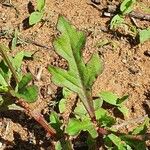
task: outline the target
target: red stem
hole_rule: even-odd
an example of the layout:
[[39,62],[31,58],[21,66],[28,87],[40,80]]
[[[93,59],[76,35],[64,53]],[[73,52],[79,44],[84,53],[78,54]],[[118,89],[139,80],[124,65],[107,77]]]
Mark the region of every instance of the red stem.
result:
[[18,100],[17,103],[21,105],[26,111],[26,112],[30,114],[31,116],[32,117],[46,130],[49,136],[53,136],[57,133],[56,132],[54,128],[50,126],[51,125],[47,123],[47,122],[41,114],[34,110],[34,111],[31,110],[29,106],[29,104],[22,100]]

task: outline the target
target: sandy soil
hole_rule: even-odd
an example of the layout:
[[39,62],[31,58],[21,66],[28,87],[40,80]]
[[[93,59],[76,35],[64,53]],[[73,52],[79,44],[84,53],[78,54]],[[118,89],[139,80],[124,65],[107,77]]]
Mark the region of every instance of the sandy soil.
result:
[[[31,52],[36,52],[34,56],[33,60],[25,60],[22,69],[26,72],[27,68],[35,75],[38,68],[42,67],[43,70],[41,80],[34,83],[40,87],[40,95],[38,101],[34,104],[32,104],[33,109],[37,109],[38,111],[43,113],[48,121],[48,115],[51,109],[50,105],[53,103],[52,99],[55,99],[57,95],[57,87],[51,83],[49,74],[46,68],[48,64],[51,64],[65,68],[66,62],[54,53],[54,49],[52,45],[52,41],[56,37],[58,33],[56,29],[57,19],[60,14],[65,16],[74,25],[79,29],[85,32],[87,36],[87,40],[83,56],[87,62],[94,51],[99,51],[104,63],[104,71],[97,79],[93,87],[93,96],[96,96],[100,91],[105,90],[111,91],[116,93],[120,96],[127,94],[129,94],[129,98],[126,103],[126,105],[130,111],[129,117],[123,118],[126,120],[150,114],[149,102],[150,104],[150,57],[145,55],[145,51],[149,50],[150,45],[150,41],[148,41],[143,44],[135,45],[133,41],[125,35],[118,36],[109,32],[103,32],[103,29],[107,28],[107,22],[111,19],[101,16],[102,12],[90,5],[88,5],[86,0],[57,0],[46,1],[45,16],[46,22],[37,24],[29,29],[26,25],[26,19],[29,15],[29,11],[32,7],[29,2],[34,6],[36,1],[12,0],[12,3],[19,12],[19,14],[17,14],[16,10],[12,7],[5,6],[0,3],[0,30],[2,31],[7,30],[8,34],[15,30],[14,29],[19,27],[20,31],[19,35],[24,39],[30,39],[50,48],[48,49],[43,48],[30,43],[23,43],[10,53],[14,56],[17,51],[23,50]],[[45,133],[41,127],[32,119],[27,116],[23,113],[18,111],[16,112],[13,111],[9,113],[7,112],[0,113],[0,138],[5,146],[5,149],[26,150],[34,150],[51,149],[51,140],[45,136]],[[105,39],[111,41],[115,44],[115,48],[110,44],[98,48],[97,43]],[[8,37],[0,36],[0,42],[9,46],[11,39]],[[136,20],[138,25],[142,28],[150,26],[150,22]],[[107,7],[106,0],[103,0],[100,6]],[[150,5],[150,1],[142,0],[144,4]],[[125,131],[129,131],[134,127],[129,125]]]

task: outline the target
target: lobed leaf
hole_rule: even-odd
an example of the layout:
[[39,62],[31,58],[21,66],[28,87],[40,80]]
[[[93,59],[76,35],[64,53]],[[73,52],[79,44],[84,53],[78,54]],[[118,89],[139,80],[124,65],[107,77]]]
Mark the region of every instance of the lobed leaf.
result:
[[70,90],[77,93],[78,94],[86,109],[89,113],[92,118],[94,115],[93,102],[89,99],[91,87],[96,78],[101,71],[102,73],[102,64],[100,59],[97,53],[94,54],[91,59],[87,64],[84,63],[81,50],[84,47],[85,43],[85,36],[82,32],[76,31],[76,30],[64,17],[60,16],[58,20],[57,29],[62,33],[54,42],[54,47],[57,53],[61,56],[68,61],[69,66],[69,70],[66,70],[52,66],[47,67],[49,71],[52,75],[52,81],[59,86],[68,88]]

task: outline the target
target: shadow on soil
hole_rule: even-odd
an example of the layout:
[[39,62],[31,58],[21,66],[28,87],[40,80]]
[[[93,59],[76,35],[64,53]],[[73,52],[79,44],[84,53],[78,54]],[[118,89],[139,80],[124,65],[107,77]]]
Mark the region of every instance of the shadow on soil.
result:
[[143,104],[143,107],[146,113],[146,115],[147,113],[149,118],[150,116],[150,90],[149,90],[144,93],[144,94],[146,98]]
[[14,140],[13,142],[7,141],[5,141],[1,136],[0,139],[1,142],[6,144],[6,148],[5,150],[40,150],[42,148],[48,150],[52,150],[52,146],[51,141],[50,139],[46,137],[46,133],[43,128],[39,125],[38,124],[34,119],[29,119],[29,116],[28,116],[24,113],[20,111],[6,111],[8,112],[4,112],[0,113],[0,118],[7,118],[11,119],[14,123],[16,123],[20,124],[23,128],[27,128],[28,129],[28,133],[30,133],[30,136],[28,136],[28,141],[26,141],[22,140],[20,134],[16,132],[13,132],[13,136]]
[[[29,25],[29,17],[28,17],[26,18],[22,21],[23,27],[24,30],[28,29],[33,26]],[[27,6],[29,14],[30,14],[35,11],[35,9],[31,1],[30,0]]]

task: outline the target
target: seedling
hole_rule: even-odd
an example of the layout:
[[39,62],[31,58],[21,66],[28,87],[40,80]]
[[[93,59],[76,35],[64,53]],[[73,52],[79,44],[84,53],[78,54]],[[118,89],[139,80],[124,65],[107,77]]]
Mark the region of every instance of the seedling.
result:
[[[75,137],[79,135],[81,131],[88,132],[88,140],[89,148],[92,144],[93,148],[96,146],[96,139],[99,135],[102,135],[106,142],[106,146],[110,149],[114,147],[120,150],[131,149],[131,143],[125,142],[130,138],[134,138],[133,135],[129,135],[117,133],[112,127],[116,122],[114,118],[109,115],[108,111],[102,108],[104,101],[114,106],[125,115],[128,115],[128,110],[123,104],[128,97],[129,96],[124,96],[120,98],[115,94],[111,92],[102,92],[98,95],[97,99],[93,100],[92,95],[92,86],[98,75],[102,73],[103,67],[102,62],[98,54],[99,53],[94,53],[89,62],[85,64],[82,57],[82,53],[81,49],[84,47],[85,41],[85,35],[81,32],[76,30],[64,17],[60,16],[58,20],[57,28],[62,34],[54,41],[54,47],[57,53],[61,56],[67,60],[69,68],[66,70],[56,67],[50,65],[48,68],[49,71],[52,75],[52,81],[57,85],[63,88],[63,97],[58,104],[59,112],[52,111],[50,115],[50,123],[56,130],[58,134],[58,140],[55,146],[55,150],[66,149],[73,149],[72,146],[71,141],[69,137]],[[70,105],[70,97],[76,93],[74,105]],[[67,138],[65,138],[67,133]],[[62,117],[59,116],[62,115]]]
[[[0,44],[0,53],[2,57],[2,58],[0,62],[0,109],[1,111],[10,109],[17,110],[15,109],[23,110],[29,114],[38,122],[45,128],[50,135],[55,133],[55,130],[48,125],[42,115],[35,111],[32,111],[29,106],[28,103],[32,103],[36,101],[38,97],[38,87],[35,85],[29,85],[32,79],[32,75],[29,73],[22,75],[21,68],[22,61],[24,57],[31,57],[30,54],[23,51],[17,53],[15,57],[11,57],[6,53],[10,51],[5,46]],[[12,83],[13,81],[13,85]]]
[[145,41],[150,40],[150,28],[146,28],[148,29],[139,30],[139,39],[140,43],[144,43]]
[[136,0],[125,0],[121,3],[120,8],[120,12],[112,18],[112,19],[110,23],[110,29],[113,30],[111,29],[116,29],[117,27],[122,26],[125,28],[127,28],[125,27],[129,28],[131,33],[130,34],[134,35],[132,36],[137,36],[139,38],[139,42],[142,43],[150,39],[150,30],[149,28],[141,30],[142,29],[138,29],[134,26],[128,25],[130,24],[125,23],[125,19],[124,21],[126,15],[132,11],[133,11],[133,7],[136,2]]
[[124,16],[129,13],[133,10],[133,7],[136,1],[137,0],[125,0],[121,3],[120,8],[120,13],[114,16],[111,21],[110,25],[110,29],[111,29],[115,28],[124,23]]
[[29,18],[29,25],[33,25],[39,22],[40,22],[43,17],[44,14],[45,0],[37,0],[37,6],[36,11],[32,12]]

